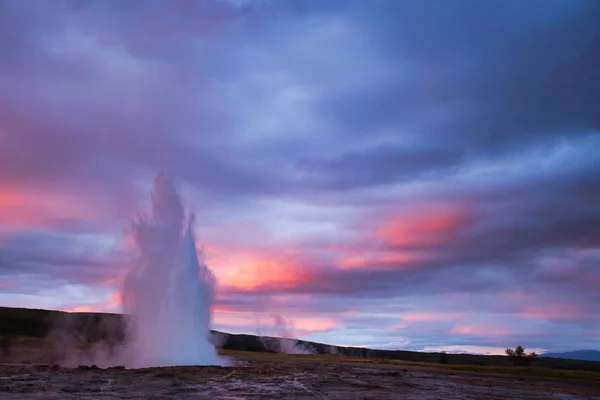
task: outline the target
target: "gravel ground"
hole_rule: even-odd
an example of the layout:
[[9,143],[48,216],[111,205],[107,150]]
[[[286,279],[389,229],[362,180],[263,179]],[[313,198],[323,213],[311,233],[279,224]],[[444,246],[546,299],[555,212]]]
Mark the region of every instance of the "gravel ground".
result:
[[489,399],[600,399],[600,383],[592,381],[510,376],[450,371],[435,368],[341,361],[335,357],[312,359],[248,353],[233,357],[233,367],[203,367],[195,366],[139,369],[129,370],[114,368],[65,368],[56,366],[15,363],[11,364],[0,364],[0,399],[14,400],[31,399],[212,399],[228,400],[259,399]]

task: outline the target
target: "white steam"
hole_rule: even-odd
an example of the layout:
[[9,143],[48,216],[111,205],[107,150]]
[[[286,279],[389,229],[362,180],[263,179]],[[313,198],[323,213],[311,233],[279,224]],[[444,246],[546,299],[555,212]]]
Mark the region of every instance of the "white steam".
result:
[[289,323],[280,315],[272,315],[274,328],[274,337],[261,337],[262,343],[266,350],[279,353],[288,354],[313,354],[315,351],[309,344],[300,342],[297,338],[297,336],[293,331],[293,324]]
[[126,276],[122,295],[124,311],[130,318],[127,329],[126,360],[127,367],[144,367],[186,365],[206,365],[223,364],[209,338],[212,306],[216,282],[211,270],[206,266],[196,250],[193,229],[193,217],[186,219],[182,204],[172,179],[166,173],[160,173],[155,177],[151,215],[141,216],[134,224],[134,233],[140,253],[139,261]]

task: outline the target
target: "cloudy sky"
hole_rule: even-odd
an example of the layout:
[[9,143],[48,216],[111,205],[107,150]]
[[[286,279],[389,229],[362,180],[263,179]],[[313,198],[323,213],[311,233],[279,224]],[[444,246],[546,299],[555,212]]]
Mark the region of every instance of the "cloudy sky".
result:
[[215,328],[229,332],[268,333],[280,315],[299,338],[337,344],[392,348],[492,352],[520,344],[529,348],[560,350],[600,347],[600,49],[600,2],[572,0],[485,1],[317,0],[0,0],[0,305],[72,310],[120,311],[118,286],[137,255],[130,236],[131,220],[148,206],[153,176],[161,167],[175,172],[187,209],[195,211],[198,245],[220,282],[214,317]]

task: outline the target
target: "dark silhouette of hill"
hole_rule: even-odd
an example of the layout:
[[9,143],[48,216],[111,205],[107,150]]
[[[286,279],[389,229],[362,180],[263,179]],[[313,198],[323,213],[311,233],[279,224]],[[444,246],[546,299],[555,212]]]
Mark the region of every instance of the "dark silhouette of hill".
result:
[[563,359],[567,359],[587,361],[591,361],[600,362],[600,351],[592,350],[588,349],[586,350],[582,350],[566,352],[556,353],[546,353],[541,355],[541,357],[547,357]]
[[[71,313],[48,310],[0,307],[0,336],[24,336],[42,338],[68,333],[82,341],[95,342],[102,340],[111,341],[125,341],[125,316],[119,314],[97,313]],[[315,354],[334,354],[359,357],[434,363],[508,367],[512,365],[510,357],[467,354],[449,354],[396,350],[385,350],[338,346],[299,340],[298,346],[311,349]],[[220,349],[260,352],[272,352],[269,342],[277,339],[244,334],[231,334],[214,331],[212,333],[220,336]],[[540,367],[577,370],[600,371],[600,362],[544,357],[534,360],[534,366]]]

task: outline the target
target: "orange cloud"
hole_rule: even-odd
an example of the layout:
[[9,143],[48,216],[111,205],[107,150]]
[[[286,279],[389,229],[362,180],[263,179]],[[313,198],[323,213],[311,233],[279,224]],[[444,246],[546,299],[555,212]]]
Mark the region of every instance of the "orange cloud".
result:
[[71,312],[101,312],[117,313],[121,312],[122,301],[120,292],[116,291],[105,299],[104,301],[100,301],[93,303],[89,303],[77,305],[72,306],[67,308],[63,308],[62,311]]
[[292,255],[263,254],[256,252],[244,250],[223,250],[216,248],[210,248],[206,253],[210,267],[214,271],[220,286],[228,286],[250,291],[261,287],[275,285],[283,288],[292,286],[306,279],[306,274],[302,274],[301,261]]
[[95,312],[99,312],[99,310],[95,307],[90,305],[86,305],[84,306],[76,306],[69,309],[64,310],[64,311],[71,312],[77,312],[86,313]]

